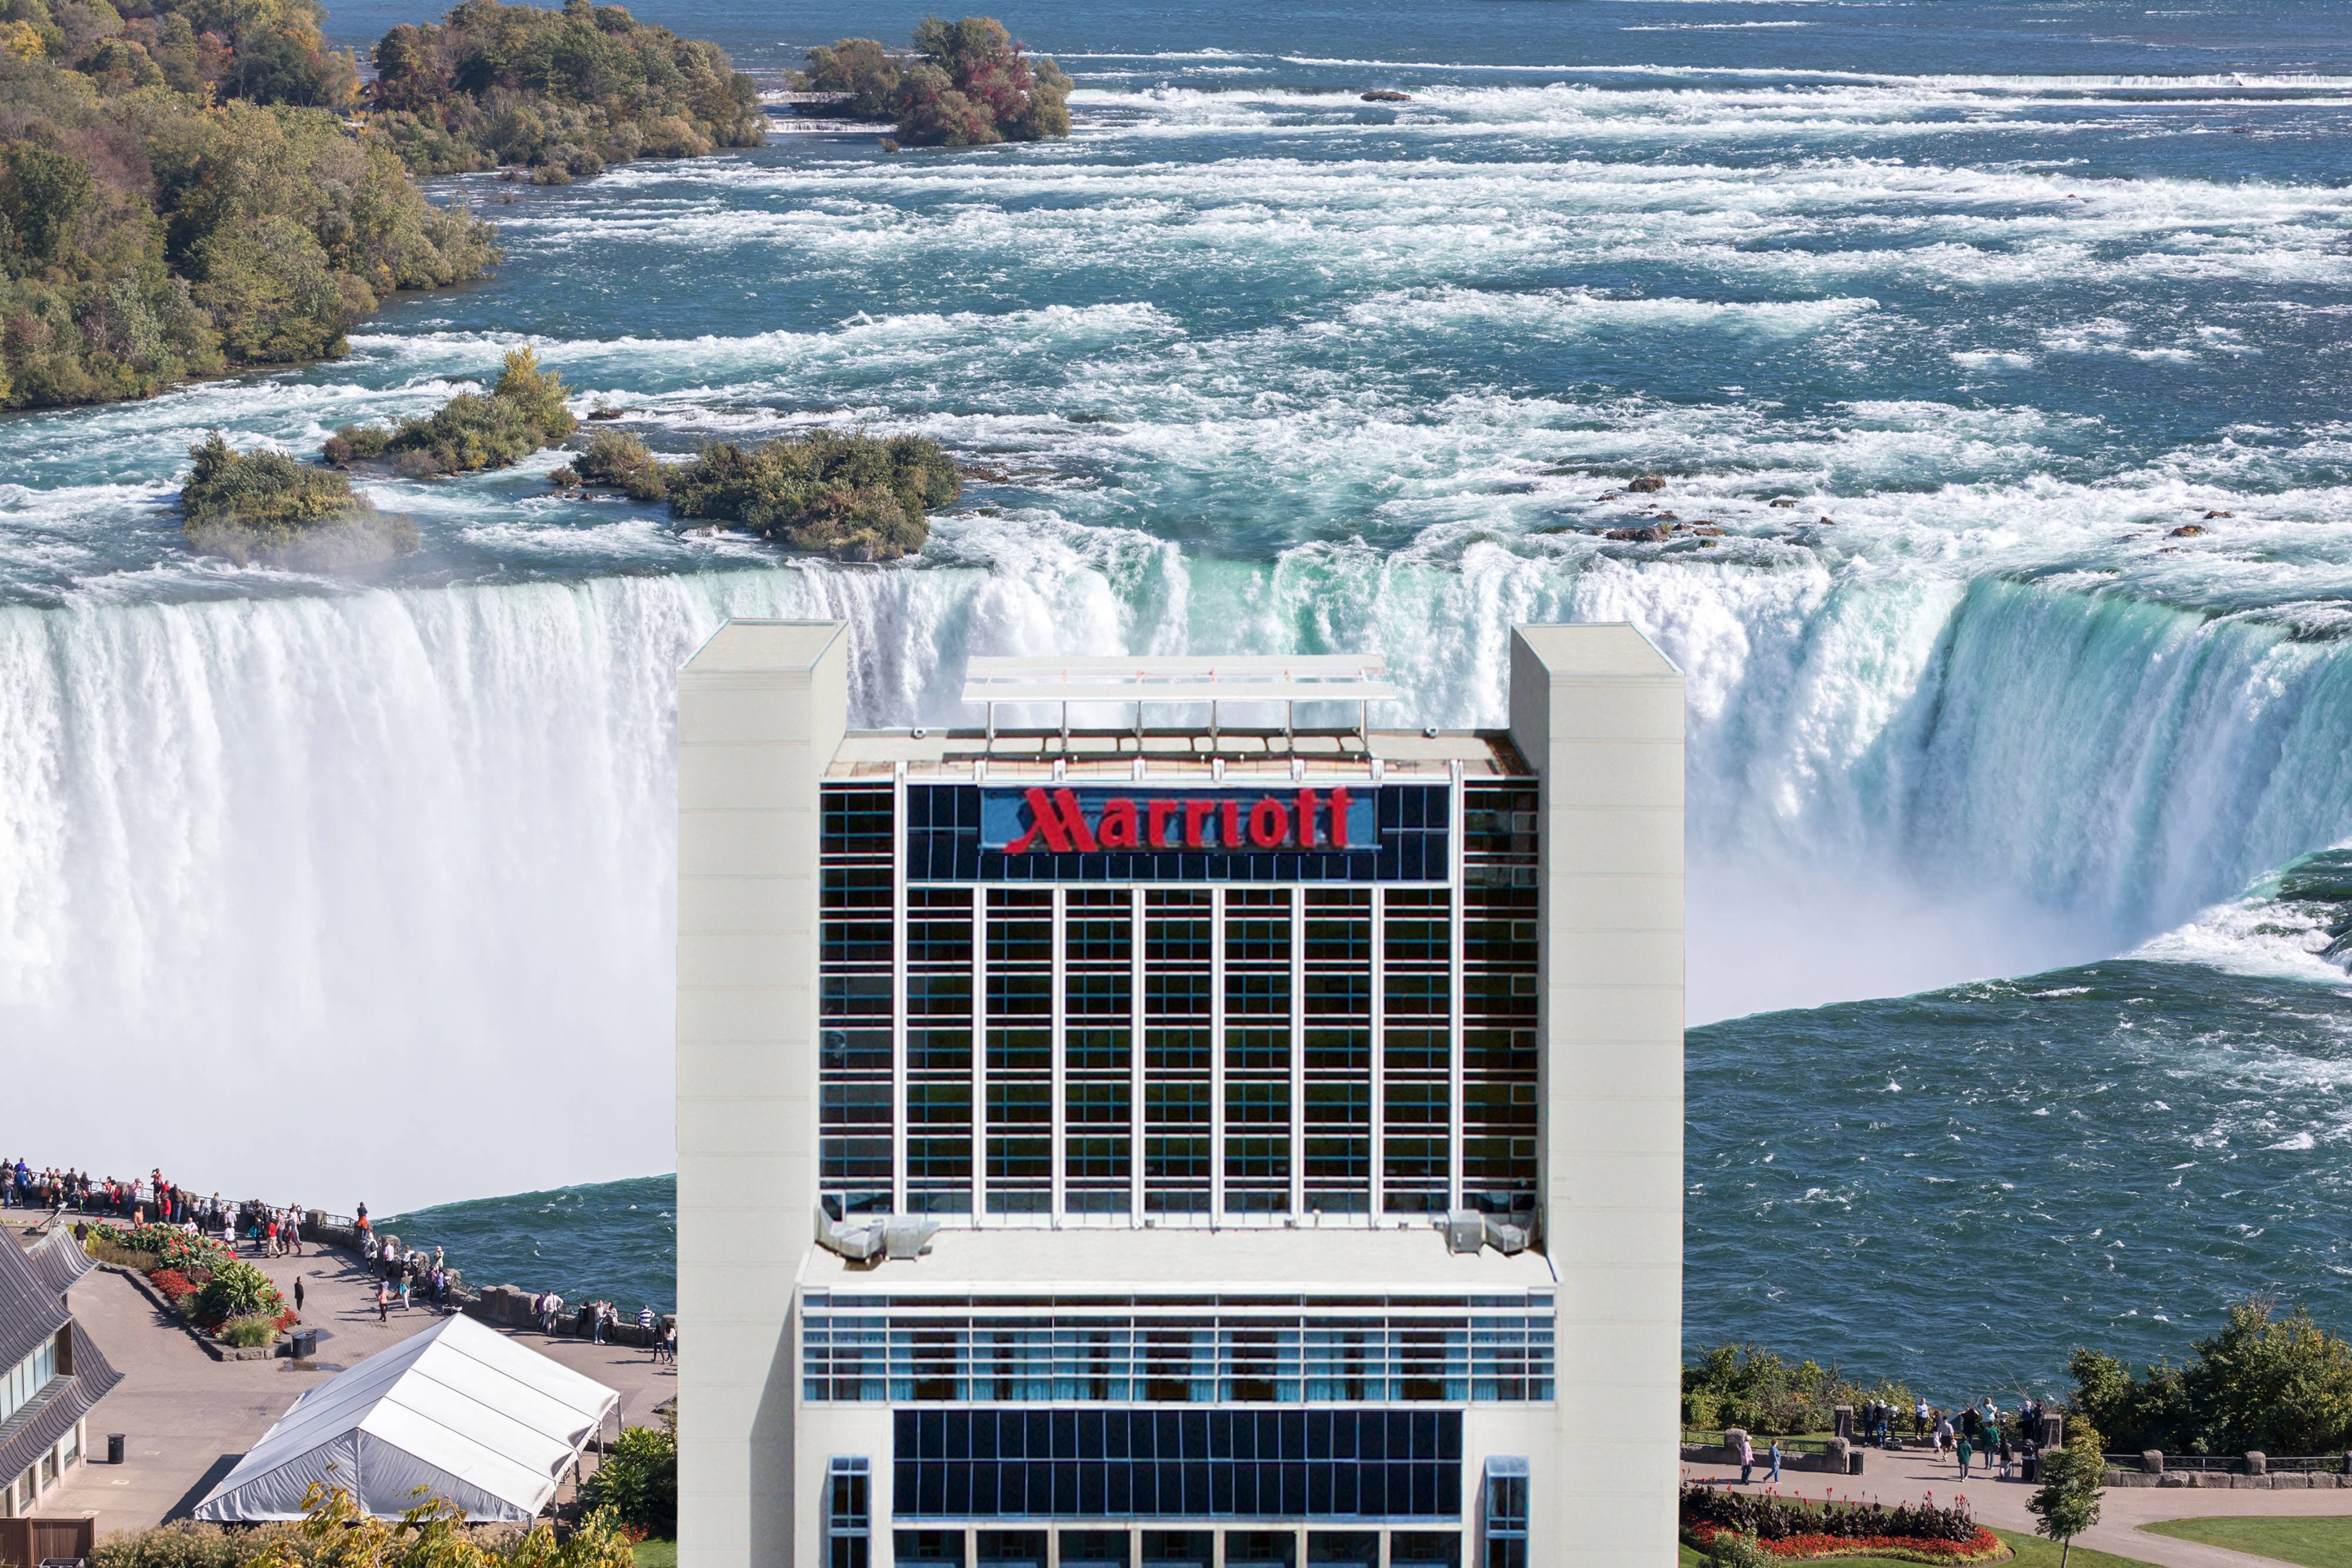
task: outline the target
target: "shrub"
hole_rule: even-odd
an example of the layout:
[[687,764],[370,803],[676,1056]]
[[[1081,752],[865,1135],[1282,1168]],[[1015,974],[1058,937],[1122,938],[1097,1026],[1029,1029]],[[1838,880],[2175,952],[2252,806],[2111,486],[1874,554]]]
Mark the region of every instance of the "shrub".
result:
[[2126,1364],[2093,1350],[2076,1350],[2068,1365],[2075,1383],[2070,1427],[2083,1422],[2114,1436],[2126,1451],[2151,1448],[2184,1454],[2233,1454],[2254,1450],[2292,1456],[2339,1452],[2352,1443],[2352,1344],[2318,1325],[2304,1307],[2282,1312],[2272,1297],[2257,1296],[2232,1307],[2221,1331],[2192,1344],[2193,1359],[2179,1367],[2158,1362],[2137,1380]]
[[[311,467],[278,452],[236,453],[217,432],[190,449],[195,465],[180,496],[184,533],[197,553],[225,556],[242,565],[257,559],[276,564],[317,567],[364,564],[417,548],[416,529],[406,518],[385,518],[338,473]],[[186,1236],[185,1232],[157,1227],[166,1236]]]
[[1967,1547],[1979,1542],[1979,1529],[1966,1504],[1902,1503],[1890,1508],[1881,1503],[1814,1504],[1769,1492],[1742,1492],[1700,1484],[1685,1484],[1681,1494],[1680,1513],[1683,1529],[1703,1536],[1727,1531],[1745,1535],[1768,1547],[1774,1542],[1815,1536],[1896,1541]]
[[[363,1515],[349,1493],[314,1483],[306,1496],[304,1519],[291,1525],[267,1527],[246,1539],[247,1552],[236,1560],[245,1568],[390,1568],[401,1564],[430,1564],[434,1568],[632,1568],[630,1543],[607,1512],[593,1510],[559,1543],[548,1521],[540,1521],[523,1533],[467,1527],[458,1508],[443,1499],[426,1499],[394,1521]],[[96,1568],[151,1568],[149,1563],[135,1559],[98,1564]],[[180,1564],[158,1563],[152,1568],[180,1568]],[[189,1568],[214,1568],[208,1562]]]
[[581,1490],[582,1500],[591,1510],[607,1510],[617,1525],[666,1539],[676,1535],[677,1507],[677,1456],[675,1415],[665,1411],[662,1427],[626,1427]]
[[265,1313],[234,1316],[222,1322],[216,1331],[216,1337],[232,1345],[242,1348],[257,1348],[270,1343],[278,1334],[279,1324],[275,1317]]
[[184,1521],[154,1529],[113,1533],[97,1544],[90,1560],[91,1568],[240,1568],[259,1544],[286,1530],[285,1526],[266,1526],[256,1531],[231,1535],[217,1525]]
[[150,1274],[161,1267],[161,1260],[152,1253],[137,1251],[94,1235],[85,1242],[85,1251],[96,1261],[131,1270],[142,1274]]
[[572,433],[576,423],[565,402],[567,390],[558,374],[541,369],[534,350],[524,347],[506,354],[500,377],[488,394],[460,393],[429,416],[405,418],[396,427],[343,426],[327,444],[326,458],[339,466],[358,459],[390,456],[400,473],[420,478],[508,466]]
[[622,6],[571,0],[560,9],[465,0],[436,24],[397,26],[379,43],[371,100],[377,112],[373,124],[417,173],[450,173],[507,165],[530,168],[536,183],[562,183],[642,156],[700,156],[715,146],[753,147],[764,141],[767,121],[751,78],[735,71],[718,47],[635,21]]
[[593,435],[585,451],[576,464],[578,477],[587,482],[620,488],[635,500],[648,503],[662,500],[667,493],[667,475],[638,437],[617,431],[601,429]]
[[92,1227],[92,1240],[100,1240],[131,1252],[154,1257],[156,1266],[175,1269],[192,1277],[207,1274],[220,1264],[232,1260],[233,1252],[214,1239],[174,1227],[149,1223],[127,1233],[109,1225]]
[[920,549],[928,538],[928,509],[957,499],[961,486],[953,462],[936,443],[913,435],[884,439],[818,431],[747,449],[731,443],[714,444],[667,476],[670,507],[677,517],[721,518],[800,548],[847,559],[887,561]]
[[200,1289],[191,1312],[202,1323],[220,1323],[230,1319],[259,1315],[273,1321],[287,1309],[283,1298],[265,1274],[251,1264],[233,1260],[217,1269]]
[[896,120],[898,139],[914,144],[961,146],[1066,137],[1071,127],[1066,100],[1074,84],[1050,57],[1031,56],[994,18],[970,16],[953,22],[929,16],[914,30],[915,53],[909,57],[895,57],[875,39],[847,38],[808,51],[803,79],[811,89],[851,93],[843,108],[854,118]]
[[1718,1529],[1708,1542],[1706,1556],[1715,1568],[1765,1568],[1771,1559],[1760,1549],[1754,1536],[1734,1531]]
[[1915,1397],[1908,1386],[1882,1380],[1874,1384],[1861,1383],[1834,1364],[1825,1367],[1809,1359],[1792,1365],[1773,1352],[1756,1345],[1723,1345],[1706,1352],[1682,1372],[1684,1424],[1701,1430],[1737,1426],[1756,1433],[1789,1435],[1830,1429],[1836,1405],[1861,1406],[1873,1398],[1907,1411]]

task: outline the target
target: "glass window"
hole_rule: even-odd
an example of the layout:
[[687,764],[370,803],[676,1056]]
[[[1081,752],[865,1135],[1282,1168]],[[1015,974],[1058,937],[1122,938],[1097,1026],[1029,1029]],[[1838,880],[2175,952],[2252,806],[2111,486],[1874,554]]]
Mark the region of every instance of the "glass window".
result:
[[1485,1469],[1484,1543],[1484,1568],[1529,1568],[1528,1465],[1524,1458],[1497,1457],[1487,1459]]
[[826,1523],[826,1568],[870,1568],[870,1537],[869,1465],[865,1456],[835,1456],[829,1463]]

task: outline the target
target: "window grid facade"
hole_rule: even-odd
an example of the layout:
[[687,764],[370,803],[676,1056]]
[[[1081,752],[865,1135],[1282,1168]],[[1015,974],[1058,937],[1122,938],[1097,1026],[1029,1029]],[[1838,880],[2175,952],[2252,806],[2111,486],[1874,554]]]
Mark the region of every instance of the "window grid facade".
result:
[[812,1293],[802,1324],[803,1397],[814,1402],[887,1402],[897,1404],[1144,1404],[1169,1405],[1545,1403],[1554,1398],[1554,1314],[1549,1295],[1486,1298],[1468,1308],[1399,1309],[1377,1301],[1318,1303],[1313,1312],[1232,1302],[1213,1312],[1071,1302],[1033,1303],[1012,1312],[982,1303],[925,1310]]
[[899,880],[900,863],[959,863],[901,829],[908,816],[947,813],[950,791],[900,781],[825,785],[822,847],[820,1178],[827,1207],[845,1214],[902,1210],[981,1224],[1275,1223],[1311,1215],[1319,1222],[1392,1223],[1459,1207],[1529,1214],[1536,1201],[1538,1122],[1535,788],[1520,780],[1390,791],[1441,884],[947,885]]

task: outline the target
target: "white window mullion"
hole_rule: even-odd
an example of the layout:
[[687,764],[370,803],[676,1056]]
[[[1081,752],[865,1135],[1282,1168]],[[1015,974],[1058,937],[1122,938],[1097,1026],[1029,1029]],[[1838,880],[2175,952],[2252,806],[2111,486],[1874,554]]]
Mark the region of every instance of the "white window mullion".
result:
[[1066,976],[1067,889],[1057,885],[1052,891],[1050,983],[1052,988],[1050,1021],[1051,1063],[1050,1146],[1052,1162],[1050,1211],[1052,1222],[1058,1227],[1065,1218],[1066,1198]]
[[1451,1005],[1449,1021],[1449,1163],[1447,1207],[1462,1206],[1465,1177],[1464,1057],[1465,1045],[1465,943],[1464,767],[1459,758],[1449,763],[1448,861],[1451,908],[1449,952]]
[[1130,890],[1130,1181],[1129,1226],[1140,1226],[1144,1212],[1145,1090],[1145,892],[1139,885]]
[[1306,933],[1305,888],[1296,885],[1288,890],[1290,924],[1289,1007],[1289,1213],[1294,1218],[1305,1214],[1304,1175],[1304,1093],[1306,1083],[1304,1056],[1304,990]]
[[908,791],[906,762],[895,764],[893,783],[892,903],[892,1213],[908,1212],[909,1111],[908,1040],[908,991],[907,953],[908,897],[906,857]]
[[972,889],[972,975],[973,978],[971,1061],[972,1145],[971,1150],[971,1186],[972,1224],[981,1225],[987,1223],[987,1063],[986,1030],[987,1009],[988,896],[986,888]]
[[1210,1223],[1213,1228],[1223,1223],[1224,1206],[1225,1080],[1225,1007],[1226,890],[1220,885],[1210,890],[1212,1009],[1210,1031],[1212,1036],[1210,1151]]
[[1384,1039],[1385,942],[1384,889],[1375,884],[1371,892],[1370,1023],[1371,1038],[1369,1152],[1370,1189],[1368,1212],[1372,1223],[1378,1226],[1384,1213],[1385,1042]]

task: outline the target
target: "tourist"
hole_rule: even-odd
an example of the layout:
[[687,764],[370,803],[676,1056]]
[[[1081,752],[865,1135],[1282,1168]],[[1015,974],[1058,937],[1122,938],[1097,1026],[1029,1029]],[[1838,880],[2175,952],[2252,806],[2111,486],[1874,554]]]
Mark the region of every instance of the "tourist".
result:
[[677,1362],[677,1335],[675,1322],[664,1323],[661,1343],[662,1357],[668,1364],[674,1366]]
[[1997,1451],[2000,1478],[2005,1480],[2011,1479],[2011,1468],[2014,1457],[2011,1441],[2009,1434],[2005,1430],[2000,1434]]
[[547,1294],[544,1311],[544,1323],[543,1332],[550,1337],[553,1337],[564,1302],[560,1294],[551,1290]]
[[1958,1479],[1963,1481],[1967,1479],[1973,1449],[1969,1436],[1964,1433],[1960,1437],[1955,1449],[1958,1467]]
[[293,1283],[293,1300],[295,1312],[299,1320],[303,1308],[305,1291],[302,1279],[298,1272]]
[[388,1325],[388,1318],[391,1297],[389,1282],[380,1279],[376,1297],[380,1323]]
[[1952,1446],[1955,1435],[1954,1428],[1949,1417],[1938,1412],[1934,1430],[1936,1454],[1939,1461]]
[[1750,1484],[1755,1455],[1748,1435],[1743,1432],[1739,1444],[1740,1484]]
[[1772,1440],[1769,1450],[1769,1470],[1768,1479],[1769,1483],[1776,1486],[1780,1482],[1783,1451],[1778,1437]]
[[399,1279],[398,1286],[399,1304],[404,1314],[410,1309],[413,1277],[404,1272]]
[[591,1319],[590,1334],[592,1344],[601,1345],[604,1342],[604,1333],[608,1308],[607,1303],[600,1301],[592,1303],[587,1315]]
[[650,1346],[654,1343],[655,1313],[649,1303],[642,1305],[637,1318],[637,1322],[644,1343]]

